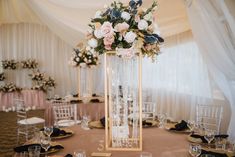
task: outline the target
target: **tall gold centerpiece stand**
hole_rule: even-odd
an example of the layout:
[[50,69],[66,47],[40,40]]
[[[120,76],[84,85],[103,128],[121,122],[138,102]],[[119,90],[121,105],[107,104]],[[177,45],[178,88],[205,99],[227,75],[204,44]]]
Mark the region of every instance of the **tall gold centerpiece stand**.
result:
[[110,51],[105,53],[104,56],[105,94],[105,143],[105,147],[107,151],[142,151],[142,54],[139,48],[136,51],[136,56],[130,59],[126,59],[116,56],[116,51]]

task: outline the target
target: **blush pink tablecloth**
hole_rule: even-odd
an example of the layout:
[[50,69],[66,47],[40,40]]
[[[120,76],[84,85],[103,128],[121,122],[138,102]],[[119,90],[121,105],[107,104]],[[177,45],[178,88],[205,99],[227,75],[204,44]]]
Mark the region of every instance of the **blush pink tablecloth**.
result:
[[[143,151],[151,152],[153,156],[154,157],[189,157],[187,135],[183,134],[174,133],[158,128],[146,128],[144,129],[143,130]],[[82,129],[81,128],[81,127],[77,125],[69,128],[74,131],[75,134],[71,137],[65,139],[57,140],[57,142],[58,142],[64,146],[64,149],[54,154],[60,155],[64,155],[63,156],[69,153],[72,154],[75,150],[82,149],[86,151],[86,153],[87,157],[90,157],[91,153],[94,152],[98,152],[97,149],[99,142],[99,140],[104,139],[105,132],[104,129],[94,129],[86,131]],[[140,156],[140,152],[130,152],[114,151],[110,153],[112,153],[112,157],[138,157]]]
[[20,99],[24,100],[26,106],[29,107],[27,106],[33,107],[31,106],[36,106],[37,109],[41,109],[45,108],[46,102],[46,95],[43,91],[33,90],[22,90],[20,93],[16,92],[6,93],[0,92],[0,111],[1,111],[3,106],[7,107],[5,108],[12,107],[14,98],[15,99]]

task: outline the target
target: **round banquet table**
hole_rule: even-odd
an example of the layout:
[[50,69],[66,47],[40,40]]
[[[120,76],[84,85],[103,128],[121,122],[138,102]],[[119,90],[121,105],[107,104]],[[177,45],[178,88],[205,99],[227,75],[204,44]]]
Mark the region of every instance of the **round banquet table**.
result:
[[[189,157],[187,135],[178,133],[174,133],[158,128],[144,128],[143,131],[143,151],[150,152],[152,153],[153,157]],[[90,157],[92,152],[98,152],[97,149],[99,142],[99,140],[104,139],[105,131],[104,129],[98,129],[84,130],[78,125],[68,128],[73,130],[75,134],[71,137],[64,139],[58,140],[56,141],[64,146],[64,149],[58,152],[50,155],[61,155],[65,156],[67,154],[73,154],[74,150],[82,149],[86,151],[87,157]],[[112,157],[140,157],[140,152],[112,151]]]

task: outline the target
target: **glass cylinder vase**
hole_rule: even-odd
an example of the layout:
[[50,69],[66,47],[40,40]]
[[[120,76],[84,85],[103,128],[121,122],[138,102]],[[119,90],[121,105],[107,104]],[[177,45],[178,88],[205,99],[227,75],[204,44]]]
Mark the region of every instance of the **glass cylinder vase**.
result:
[[108,52],[104,54],[105,82],[105,132],[105,142],[106,150],[134,151],[138,151],[142,150],[142,86],[142,58],[141,53],[134,57],[128,59],[119,57],[115,55],[115,52]]

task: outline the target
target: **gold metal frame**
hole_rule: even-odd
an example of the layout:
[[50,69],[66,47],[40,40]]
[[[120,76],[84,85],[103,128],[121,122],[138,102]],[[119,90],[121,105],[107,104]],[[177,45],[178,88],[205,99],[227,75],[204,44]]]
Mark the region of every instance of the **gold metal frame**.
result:
[[[105,146],[106,150],[117,151],[142,151],[142,110],[142,53],[138,53],[138,85],[139,93],[138,91],[139,97],[138,95],[139,105],[139,139],[138,137],[139,143],[139,147],[135,148],[117,148],[111,147],[111,140],[112,124],[107,122],[110,120],[110,122],[112,122],[111,117],[109,114],[111,110],[111,107],[108,106],[111,104],[111,99],[108,98],[108,90],[109,92],[109,96],[111,92],[110,88],[109,90],[107,89],[111,87],[111,85],[108,85],[108,82],[110,82],[107,77],[108,73],[107,72],[108,65],[107,60],[107,55],[115,55],[116,52],[114,51],[109,51],[111,52],[106,52],[104,55],[104,66],[105,72],[104,70],[105,79],[104,77],[105,85],[105,126]],[[108,102],[109,100],[109,104]],[[109,77],[110,79],[110,76]]]

